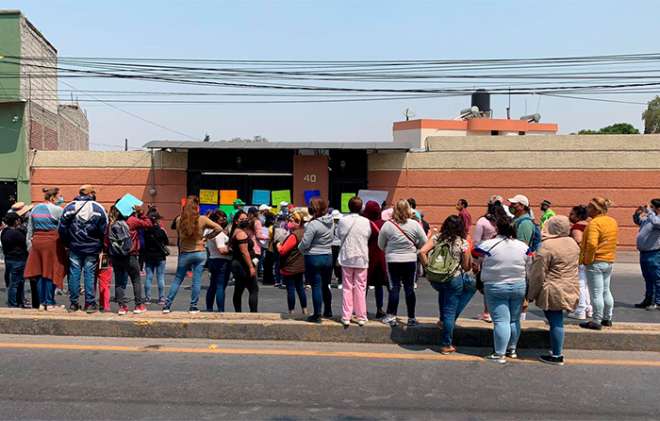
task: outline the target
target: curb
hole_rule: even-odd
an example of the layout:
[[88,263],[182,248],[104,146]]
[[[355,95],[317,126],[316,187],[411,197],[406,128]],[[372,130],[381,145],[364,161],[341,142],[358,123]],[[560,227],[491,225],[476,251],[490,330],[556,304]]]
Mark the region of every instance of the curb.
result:
[[[413,327],[402,325],[390,327],[374,321],[361,328],[353,324],[346,330],[335,320],[325,320],[320,324],[310,324],[301,319],[273,313],[248,314],[232,313],[201,313],[193,316],[183,312],[166,315],[157,314],[118,316],[114,314],[102,314],[68,313],[61,311],[47,313],[30,310],[7,311],[3,309],[0,313],[0,334],[111,337],[171,338],[226,340],[269,340],[319,342],[389,344],[428,346],[440,344],[441,330],[436,324],[437,319],[427,318],[419,319],[420,325]],[[601,331],[590,331],[582,329],[575,325],[565,325],[565,347],[571,349],[643,351],[660,352],[660,325],[637,323],[616,323],[615,327]],[[458,319],[453,342],[458,346],[481,347],[492,348],[492,326],[475,320]],[[542,321],[524,321],[518,348],[548,349],[550,345],[547,327]]]

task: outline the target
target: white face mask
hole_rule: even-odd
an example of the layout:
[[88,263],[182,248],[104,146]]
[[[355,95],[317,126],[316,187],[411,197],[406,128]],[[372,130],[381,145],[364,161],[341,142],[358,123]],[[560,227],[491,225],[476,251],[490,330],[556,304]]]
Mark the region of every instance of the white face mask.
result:
[[55,205],[59,206],[65,203],[65,200],[63,196],[59,196],[55,202]]

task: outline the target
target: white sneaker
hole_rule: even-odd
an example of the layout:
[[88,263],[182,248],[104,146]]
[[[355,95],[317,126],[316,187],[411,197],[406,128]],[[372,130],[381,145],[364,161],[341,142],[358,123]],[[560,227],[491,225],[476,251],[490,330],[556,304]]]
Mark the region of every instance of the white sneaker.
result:
[[38,310],[39,311],[44,311],[46,310],[46,306],[42,304],[40,304]]
[[367,322],[367,320],[359,319],[357,323],[359,325],[357,326],[363,327]]
[[343,288],[342,284],[339,284],[337,287],[337,289],[342,290]]
[[342,319],[341,322],[342,325],[347,328],[348,327],[350,326],[350,320],[346,320]]
[[526,320],[526,316],[527,314],[528,313],[524,312],[522,313],[521,313],[520,317],[520,321],[524,321]]
[[496,354],[493,353],[485,357],[486,360],[494,362],[500,364],[505,364],[507,363],[506,359],[504,355],[500,355]]
[[586,320],[587,317],[585,313],[583,313],[569,312],[567,315],[568,318],[579,320]]
[[381,320],[383,324],[387,324],[391,326],[396,326],[397,322],[396,316],[394,315],[387,315]]

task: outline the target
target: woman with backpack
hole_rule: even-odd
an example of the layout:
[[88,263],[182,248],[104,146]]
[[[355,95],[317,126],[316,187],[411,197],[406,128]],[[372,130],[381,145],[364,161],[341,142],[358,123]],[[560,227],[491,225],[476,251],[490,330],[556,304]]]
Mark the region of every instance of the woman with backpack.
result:
[[[115,279],[115,294],[116,300],[119,306],[118,315],[124,315],[128,313],[128,299],[126,296],[126,289],[130,273],[134,274],[131,278],[133,284],[133,288],[139,292],[141,288],[139,280],[139,268],[138,271],[137,281],[134,273],[136,269],[131,263],[131,259],[132,241],[129,227],[125,218],[113,204],[108,215],[108,237],[109,243],[108,252]],[[143,312],[140,307],[143,303],[138,303],[136,299],[136,306],[133,313],[139,314]]]
[[147,217],[152,221],[152,227],[144,230],[144,249],[143,253],[146,273],[145,286],[144,285],[145,296],[145,304],[150,305],[152,299],[151,295],[152,281],[155,275],[157,281],[158,293],[158,305],[163,306],[165,302],[164,290],[165,286],[165,280],[166,258],[169,254],[169,239],[166,233],[160,225],[161,216],[155,207],[150,207],[147,213]]
[[295,297],[297,292],[303,314],[307,314],[307,300],[303,277],[305,271],[304,258],[298,248],[299,243],[301,242],[304,234],[304,224],[303,215],[299,212],[295,212],[289,215],[287,226],[290,233],[282,243],[277,242],[273,245],[277,250],[280,261],[280,271],[287,290],[287,301],[289,314],[293,314],[295,307]]
[[198,302],[201,289],[201,277],[207,258],[207,253],[205,247],[205,241],[213,239],[222,232],[222,227],[206,217],[199,214],[199,199],[196,195],[187,196],[181,215],[176,218],[174,223],[179,239],[179,252],[176,273],[163,308],[163,313],[170,313],[173,302],[188,271],[192,271],[192,292],[189,313],[199,313]]
[[385,252],[390,285],[387,310],[386,316],[382,319],[383,323],[396,326],[400,291],[402,283],[404,289],[408,315],[408,327],[417,325],[415,313],[416,298],[414,288],[417,270],[418,250],[422,248],[428,240],[420,223],[413,219],[413,214],[409,202],[402,199],[397,202],[394,209],[392,218],[383,224],[379,234],[378,243],[379,248]]
[[579,285],[578,264],[580,249],[576,242],[570,237],[571,224],[566,216],[553,216],[545,222],[542,230],[543,238],[541,246],[533,259],[529,275],[529,286],[527,297],[530,302],[535,301],[537,306],[542,309],[549,323],[550,331],[551,354],[539,356],[542,362],[555,365],[564,365],[563,351],[564,333],[564,310],[571,312],[574,311],[579,301]]
[[426,269],[427,279],[431,282],[431,286],[438,292],[438,300],[443,326],[442,340],[440,352],[445,355],[455,352],[456,348],[452,345],[454,326],[456,320],[476,291],[474,279],[467,273],[471,270],[472,260],[469,243],[466,238],[465,224],[461,217],[452,214],[443,223],[439,233],[432,236],[420,251],[420,257]]
[[242,210],[238,210],[234,215],[229,236],[232,253],[232,271],[235,282],[233,298],[233,303],[235,312],[242,312],[242,298],[243,292],[247,289],[249,293],[249,297],[248,301],[250,312],[256,313],[258,310],[258,295],[259,289],[257,281],[257,272],[258,258],[255,252],[255,242],[250,236],[249,229],[251,221],[250,221],[247,213]]
[[494,337],[494,353],[486,359],[502,364],[506,363],[506,357],[517,359],[516,347],[520,334],[520,317],[526,290],[526,266],[529,258],[527,254],[529,247],[526,243],[516,239],[516,232],[509,217],[500,217],[496,222],[498,234],[495,238],[482,242],[475,250],[475,254],[483,257],[483,262],[481,268],[481,278],[484,284],[484,290],[487,303],[494,325],[493,333]]

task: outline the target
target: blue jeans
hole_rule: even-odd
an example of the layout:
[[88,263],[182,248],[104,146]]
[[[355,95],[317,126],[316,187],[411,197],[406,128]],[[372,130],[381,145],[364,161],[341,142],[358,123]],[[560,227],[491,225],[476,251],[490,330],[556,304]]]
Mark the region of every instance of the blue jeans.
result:
[[389,291],[387,311],[387,315],[397,315],[399,300],[401,286],[403,283],[407,308],[408,318],[415,318],[415,314],[416,298],[414,288],[414,284],[416,279],[417,265],[417,261],[412,262],[393,262],[387,264],[390,287]]
[[593,309],[593,315],[592,320],[596,323],[600,324],[604,320],[612,320],[614,303],[614,300],[610,290],[610,284],[613,265],[607,262],[596,262],[585,266],[586,270],[587,281],[591,297],[591,301]]
[[656,251],[640,252],[640,263],[641,269],[645,282],[645,299],[652,303],[660,305],[660,250],[654,250]]
[[166,308],[171,306],[178,292],[179,287],[185,278],[187,272],[192,270],[192,291],[190,307],[197,307],[201,288],[201,280],[202,274],[207,257],[206,251],[194,252],[180,253],[178,257],[178,262],[175,277],[170,287],[166,303]]
[[289,275],[285,275],[283,278],[286,285],[287,291],[287,299],[288,309],[291,313],[295,308],[296,294],[298,295],[302,309],[307,309],[307,300],[302,273],[299,274]]
[[152,282],[154,275],[156,275],[158,291],[158,297],[159,301],[164,299],[165,278],[166,264],[166,259],[159,262],[145,262],[145,266],[146,276],[144,288],[145,294],[145,303],[151,303],[151,294]]
[[23,307],[25,303],[24,300],[24,273],[26,262],[25,260],[17,260],[5,259],[5,270],[8,274],[9,282],[7,297],[7,302],[9,307]]
[[225,292],[231,271],[231,259],[212,258],[207,261],[210,277],[210,281],[206,296],[206,309],[209,311],[213,311],[213,304],[215,300],[219,312],[225,312]]
[[485,298],[493,321],[494,327],[493,331],[494,337],[494,350],[497,355],[504,355],[507,350],[515,351],[520,334],[520,317],[525,296],[526,290],[526,282],[522,280],[513,283],[491,282],[485,282],[484,287]]
[[332,299],[332,294],[330,289],[330,285],[332,274],[332,254],[324,255],[304,255],[305,271],[306,280],[312,285],[312,298],[315,316],[320,316],[323,303],[323,315],[326,317],[332,317],[332,309],[331,305]]
[[442,340],[441,346],[448,346],[452,345],[455,322],[476,291],[476,285],[474,280],[467,274],[461,274],[447,282],[441,283],[437,283],[431,282],[431,286],[438,292],[438,301],[440,312],[440,316],[443,323]]
[[78,305],[80,290],[81,276],[84,280],[85,294],[85,306],[96,305],[95,294],[95,285],[96,273],[98,262],[98,255],[79,255],[72,251],[69,251],[69,262],[68,283],[70,303],[73,305]]
[[54,296],[55,292],[55,286],[52,280],[43,277],[38,279],[38,289],[39,297],[41,304],[46,305],[55,305],[55,300]]
[[564,315],[562,310],[545,310],[544,313],[550,325],[550,341],[553,356],[562,356],[564,339]]

